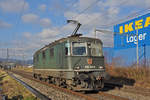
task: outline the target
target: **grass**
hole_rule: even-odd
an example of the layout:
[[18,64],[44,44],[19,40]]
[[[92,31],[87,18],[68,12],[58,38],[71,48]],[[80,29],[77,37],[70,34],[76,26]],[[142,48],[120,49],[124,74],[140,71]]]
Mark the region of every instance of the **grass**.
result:
[[[111,66],[110,68],[110,65],[106,65],[106,69],[109,74],[114,77],[117,77],[117,82],[121,82],[125,83],[125,84],[129,82],[133,82],[133,80],[135,81],[134,86],[138,86],[141,87],[141,86],[145,88],[150,88],[150,68],[143,67],[139,67],[137,70],[136,66],[134,67],[135,66],[129,67],[117,67]],[[28,72],[32,72],[33,70],[33,68],[18,67],[14,69],[26,71]]]
[[1,89],[2,87],[2,93],[6,95],[7,96],[9,100],[21,100],[19,99],[24,100],[37,100],[35,96],[22,85],[13,79],[9,76],[8,77],[7,73],[1,70],[0,71],[0,84],[2,84]]
[[28,72],[33,72],[33,68],[31,66],[31,68],[19,66],[13,69],[18,70],[22,70]]
[[135,67],[116,67],[110,66],[112,67],[107,67],[107,72],[112,76],[116,77],[120,77],[124,78],[133,79],[135,80],[135,84],[134,85],[136,86],[140,86],[141,88],[141,86],[145,88],[150,88],[150,68],[142,67],[137,68]]

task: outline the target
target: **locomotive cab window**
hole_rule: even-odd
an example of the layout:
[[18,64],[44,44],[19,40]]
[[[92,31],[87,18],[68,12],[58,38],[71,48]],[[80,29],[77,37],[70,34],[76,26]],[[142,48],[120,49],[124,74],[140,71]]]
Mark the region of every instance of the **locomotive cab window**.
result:
[[42,54],[43,59],[45,59],[46,55],[45,56],[45,51],[43,51]]
[[72,54],[75,55],[81,56],[79,55],[83,56],[87,55],[87,53],[86,46],[87,48],[86,43],[82,42],[72,42]]
[[93,43],[95,42],[91,43],[91,47],[90,45],[91,49],[91,55],[94,56],[102,56],[103,55],[102,52],[102,45],[99,43]]
[[54,55],[54,48],[51,48],[50,51],[50,57],[53,57]]

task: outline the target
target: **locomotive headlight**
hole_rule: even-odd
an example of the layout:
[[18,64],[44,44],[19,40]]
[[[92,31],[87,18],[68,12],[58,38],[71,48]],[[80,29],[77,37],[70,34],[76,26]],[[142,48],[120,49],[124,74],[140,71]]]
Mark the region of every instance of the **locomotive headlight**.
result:
[[99,66],[99,69],[104,69],[104,67],[103,66]]
[[81,69],[80,68],[79,66],[74,68],[77,70]]

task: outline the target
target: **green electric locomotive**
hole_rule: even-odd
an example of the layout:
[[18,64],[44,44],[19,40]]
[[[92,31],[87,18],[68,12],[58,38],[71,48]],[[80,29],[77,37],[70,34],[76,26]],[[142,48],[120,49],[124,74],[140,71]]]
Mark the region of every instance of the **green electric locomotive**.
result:
[[[34,78],[38,78],[41,80],[50,81],[48,82],[53,83],[57,85],[79,91],[84,90],[84,91],[91,90],[97,90],[103,88],[104,84],[103,82],[105,70],[104,63],[104,58],[102,50],[102,44],[101,40],[94,38],[85,37],[81,37],[80,34],[73,34],[73,35],[66,38],[63,38],[47,45],[36,52],[35,51],[34,58],[34,71],[33,69]],[[80,26],[80,24],[78,24],[78,28],[76,28],[76,32]]]

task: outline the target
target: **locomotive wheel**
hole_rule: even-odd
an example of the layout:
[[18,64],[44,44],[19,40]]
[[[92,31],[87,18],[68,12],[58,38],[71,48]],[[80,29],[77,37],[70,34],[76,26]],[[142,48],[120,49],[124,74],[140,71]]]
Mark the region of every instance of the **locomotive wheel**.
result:
[[53,84],[55,84],[55,78],[53,78],[49,81]]
[[34,72],[33,76],[36,80],[37,78],[37,76]]
[[101,80],[101,88],[104,88],[104,82],[105,81]]
[[67,85],[67,89],[72,90],[73,90],[73,87],[69,85]]
[[83,81],[81,81],[81,87],[83,88],[87,88],[88,87],[88,83]]
[[41,77],[39,77],[39,80],[42,81],[44,79]]
[[66,80],[65,79],[61,79],[60,84],[60,85],[62,88],[66,88],[67,87]]
[[97,88],[102,89],[104,88],[104,84],[103,80],[100,80],[96,82]]
[[60,86],[60,79],[59,78],[55,78],[54,80],[54,84],[58,86]]
[[47,78],[43,78],[43,81],[46,82],[47,82],[48,79]]

